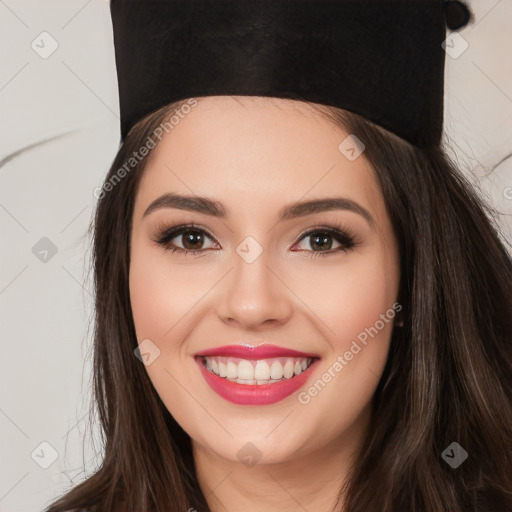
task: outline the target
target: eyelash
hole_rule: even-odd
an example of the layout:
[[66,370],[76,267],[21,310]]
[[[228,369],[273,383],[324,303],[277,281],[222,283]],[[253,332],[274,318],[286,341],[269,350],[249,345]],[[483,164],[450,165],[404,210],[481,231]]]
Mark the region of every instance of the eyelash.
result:
[[[311,235],[317,233],[328,234],[336,241],[342,245],[340,247],[326,251],[320,251],[302,250],[299,252],[306,252],[308,257],[313,257],[330,255],[335,254],[341,251],[347,252],[358,245],[350,231],[338,224],[333,224],[329,226],[314,226],[300,236],[294,245]],[[160,246],[166,251],[182,253],[195,255],[201,253],[205,253],[206,249],[185,249],[178,247],[169,245],[169,241],[178,236],[191,231],[196,231],[204,235],[213,240],[215,239],[208,231],[192,223],[160,230],[156,240],[153,241]]]

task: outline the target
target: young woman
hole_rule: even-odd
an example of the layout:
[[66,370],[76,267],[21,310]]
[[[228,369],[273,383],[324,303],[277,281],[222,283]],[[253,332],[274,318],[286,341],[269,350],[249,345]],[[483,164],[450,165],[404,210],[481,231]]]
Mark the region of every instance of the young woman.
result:
[[512,263],[487,209],[439,147],[420,149],[356,114],[335,107],[285,99],[233,96],[191,98],[165,106],[138,122],[126,137],[100,192],[94,227],[94,263],[96,294],[95,355],[95,395],[104,437],[104,461],[95,473],[50,506],[46,512],[79,511],[326,511],[499,512],[512,509]]
[[111,3],[120,99],[122,145],[101,189],[94,224],[95,325],[94,356],[95,399],[103,432],[104,458],[97,471],[47,508],[47,512],[254,512],[258,511],[371,512],[501,512],[512,509],[512,264],[491,214],[443,152],[441,144],[445,25],[444,12],[455,6],[455,27],[467,22],[467,11],[454,1],[420,0],[414,2],[345,0],[199,1],[135,2],[115,0]]

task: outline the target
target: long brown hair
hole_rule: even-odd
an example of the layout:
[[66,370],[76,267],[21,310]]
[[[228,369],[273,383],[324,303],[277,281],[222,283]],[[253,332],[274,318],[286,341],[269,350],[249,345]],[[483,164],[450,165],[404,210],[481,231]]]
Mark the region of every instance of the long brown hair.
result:
[[[413,146],[355,114],[332,107],[310,104],[318,113],[359,138],[366,146],[364,154],[375,170],[399,244],[401,272],[399,301],[403,306],[403,328],[394,330],[387,363],[373,400],[373,414],[364,445],[341,492],[345,512],[467,512],[512,510],[512,261],[499,237],[493,211],[480,199],[440,148],[425,150]],[[193,508],[198,512],[210,511],[197,480],[189,437],[178,425],[157,394],[143,365],[134,355],[137,343],[131,310],[128,283],[131,222],[138,183],[151,156],[147,156],[99,198],[93,225],[93,264],[95,291],[94,396],[103,435],[104,455],[100,469],[47,508],[46,512],[84,511],[99,512],[182,512]],[[142,147],[160,125],[187,100],[160,109],[134,126],[120,149],[104,182],[111,182],[119,169]],[[455,469],[442,460],[442,452],[455,441],[468,453],[468,459]]]

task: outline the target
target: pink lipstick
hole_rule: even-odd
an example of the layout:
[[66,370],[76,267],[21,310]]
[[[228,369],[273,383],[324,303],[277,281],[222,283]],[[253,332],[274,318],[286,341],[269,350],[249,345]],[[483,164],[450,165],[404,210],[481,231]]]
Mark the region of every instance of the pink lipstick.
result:
[[204,378],[209,386],[221,397],[233,403],[241,405],[265,405],[275,403],[286,398],[303,386],[313,372],[319,359],[317,354],[301,352],[272,345],[265,344],[260,346],[242,345],[229,345],[203,351],[195,354],[195,359]]

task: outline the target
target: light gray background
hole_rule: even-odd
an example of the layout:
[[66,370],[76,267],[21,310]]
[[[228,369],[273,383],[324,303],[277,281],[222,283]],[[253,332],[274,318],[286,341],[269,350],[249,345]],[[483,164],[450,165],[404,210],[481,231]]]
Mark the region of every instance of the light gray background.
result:
[[[96,202],[92,192],[102,181],[118,149],[120,139],[117,89],[109,5],[106,0],[0,0],[0,162],[0,220],[1,232],[0,301],[2,325],[0,372],[0,512],[38,512],[68,486],[77,483],[96,468],[102,457],[95,426],[91,432],[87,427],[90,392],[90,334],[87,330],[92,314],[91,278],[87,273],[90,241],[86,233]],[[450,43],[456,55],[468,43],[468,48],[456,58],[446,56],[445,138],[453,148],[451,153],[481,192],[503,215],[499,219],[506,238],[512,240],[512,163],[509,157],[512,149],[512,0],[475,0],[471,3],[477,22],[459,32],[464,39]],[[44,236],[58,248],[44,263],[32,250]],[[41,52],[50,48],[51,40],[39,34],[47,31],[59,46],[48,58],[43,58],[31,47],[32,43]]]

